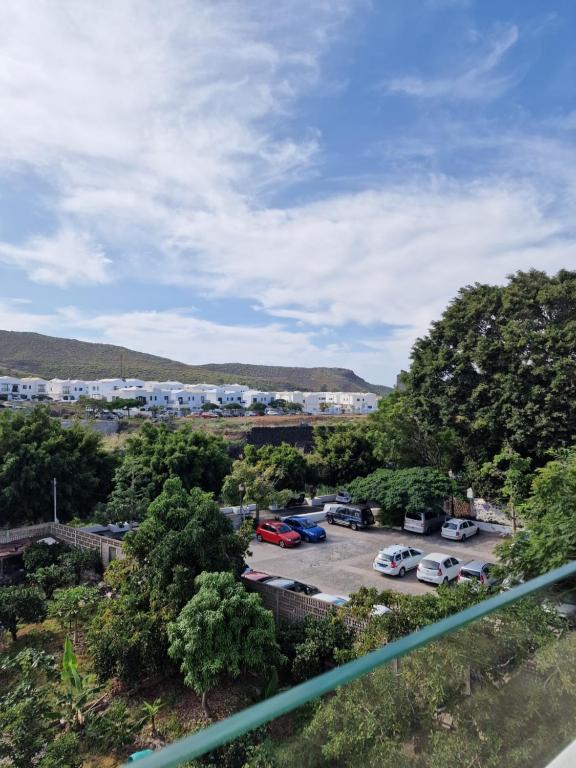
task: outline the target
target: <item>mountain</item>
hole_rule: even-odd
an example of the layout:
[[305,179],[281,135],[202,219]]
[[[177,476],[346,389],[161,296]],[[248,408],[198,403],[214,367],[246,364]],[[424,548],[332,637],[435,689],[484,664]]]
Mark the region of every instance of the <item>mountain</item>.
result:
[[202,382],[218,384],[240,383],[264,390],[297,389],[311,391],[368,391],[384,394],[390,391],[389,387],[370,384],[348,369],[319,367],[315,368],[249,365],[240,363],[191,365],[109,344],[94,343],[49,336],[37,333],[0,331],[0,375],[36,375],[45,378],[72,378],[91,379],[126,376],[151,380],[174,380],[190,383]]

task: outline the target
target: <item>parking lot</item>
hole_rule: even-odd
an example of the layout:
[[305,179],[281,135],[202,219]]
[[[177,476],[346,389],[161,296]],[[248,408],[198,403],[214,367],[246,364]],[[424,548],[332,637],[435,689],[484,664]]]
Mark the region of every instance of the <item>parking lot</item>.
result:
[[415,547],[427,553],[440,552],[452,555],[466,562],[479,558],[495,563],[494,547],[503,540],[500,536],[483,532],[463,543],[444,539],[438,534],[425,536],[375,527],[368,530],[356,531],[340,526],[321,523],[327,530],[327,540],[319,543],[303,543],[292,549],[284,549],[272,544],[253,540],[250,547],[253,555],[246,560],[253,569],[309,583],[328,593],[343,595],[348,595],[362,586],[391,589],[411,594],[423,594],[435,590],[433,586],[418,582],[415,570],[409,572],[402,579],[381,574],[373,570],[372,563],[378,551],[392,544],[398,544]]

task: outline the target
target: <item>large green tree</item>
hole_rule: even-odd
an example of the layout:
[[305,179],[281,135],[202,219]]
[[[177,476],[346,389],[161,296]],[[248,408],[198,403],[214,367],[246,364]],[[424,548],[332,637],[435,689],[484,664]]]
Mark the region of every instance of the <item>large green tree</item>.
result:
[[257,468],[261,475],[267,472],[272,479],[274,486],[277,490],[288,490],[300,491],[304,489],[307,475],[307,465],[306,458],[300,450],[293,446],[284,443],[279,446],[267,445],[257,448],[251,445],[247,445],[244,450],[244,461],[250,466]]
[[379,467],[381,463],[374,454],[374,440],[370,433],[367,424],[342,425],[337,427],[316,426],[314,432],[314,453],[311,458],[311,466],[315,469],[318,481],[331,486],[335,486],[346,483],[360,476],[366,476]]
[[272,669],[281,659],[276,639],[273,615],[263,606],[259,595],[249,592],[229,573],[203,573],[196,578],[196,594],[183,609],[175,622],[169,625],[169,655],[180,664],[185,683],[194,689],[202,698],[203,709],[207,715],[207,695],[224,675],[234,678],[247,671],[262,673]]
[[125,547],[128,553],[134,556],[141,568],[141,575],[150,591],[151,605],[166,612],[173,619],[194,594],[194,578],[203,571],[228,571],[238,576],[243,568],[247,543],[233,530],[231,523],[219,510],[211,495],[196,488],[188,491],[180,478],[170,478],[165,482],[163,491],[150,505],[145,519],[135,532],[126,537]]
[[10,633],[14,642],[17,637],[18,624],[30,622],[35,623],[42,622],[46,616],[47,608],[45,598],[41,592],[32,588],[13,586],[0,588],[0,630],[5,629]]
[[477,284],[462,289],[427,335],[415,342],[408,384],[412,404],[419,420],[431,431],[450,429],[456,432],[463,447],[463,456],[478,465],[491,459],[505,444],[521,455],[542,464],[549,449],[568,445],[576,434],[576,273],[563,270],[552,276],[534,270],[514,274],[503,287]]
[[53,478],[58,480],[58,517],[63,522],[75,516],[87,518],[97,503],[105,500],[109,492],[115,460],[113,456],[104,450],[101,436],[76,424],[69,428],[63,428],[57,419],[51,418],[46,407],[38,406],[29,412],[0,412],[0,506],[3,524],[23,525],[52,519],[53,512],[52,491]]
[[551,461],[537,471],[532,486],[531,494],[522,508],[522,517],[525,524],[525,530],[521,531],[511,540],[501,545],[500,554],[510,572],[518,578],[529,578],[543,574],[576,558],[576,448],[561,452]]
[[384,525],[402,526],[406,512],[413,512],[442,509],[444,503],[455,491],[455,484],[446,474],[431,468],[416,467],[407,469],[395,470],[381,469],[364,478],[358,478],[347,486],[355,502],[374,501],[380,508],[380,522]]
[[[127,490],[132,488],[132,477],[143,473],[146,494],[152,499],[162,491],[165,480],[171,477],[178,477],[186,489],[198,487],[205,491],[219,493],[224,478],[230,470],[231,464],[224,441],[219,437],[196,431],[188,425],[178,429],[172,429],[164,424],[160,425],[145,423],[136,435],[128,439],[126,449],[126,461],[130,463],[117,478],[122,487]],[[145,480],[147,474],[149,486]]]

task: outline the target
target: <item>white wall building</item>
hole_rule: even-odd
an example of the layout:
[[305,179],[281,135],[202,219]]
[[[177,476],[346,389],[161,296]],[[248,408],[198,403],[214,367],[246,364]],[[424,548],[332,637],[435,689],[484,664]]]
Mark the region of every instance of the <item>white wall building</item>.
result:
[[253,404],[257,403],[261,403],[268,406],[273,400],[277,399],[277,394],[274,392],[267,392],[249,389],[242,393],[242,402],[246,408]]

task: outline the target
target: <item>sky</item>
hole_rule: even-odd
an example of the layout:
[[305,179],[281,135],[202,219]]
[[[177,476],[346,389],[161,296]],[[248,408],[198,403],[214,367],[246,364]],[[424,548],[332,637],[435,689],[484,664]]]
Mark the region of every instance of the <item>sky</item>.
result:
[[571,0],[303,0],[113,0],[2,0],[0,7],[0,328],[118,344],[190,363],[230,362],[351,368],[373,383],[390,384],[409,363],[410,347],[463,286],[478,282],[501,284],[515,270],[576,268],[576,4]]

